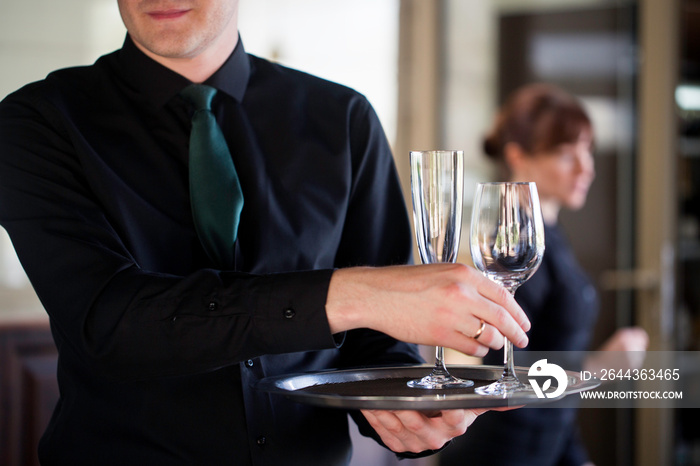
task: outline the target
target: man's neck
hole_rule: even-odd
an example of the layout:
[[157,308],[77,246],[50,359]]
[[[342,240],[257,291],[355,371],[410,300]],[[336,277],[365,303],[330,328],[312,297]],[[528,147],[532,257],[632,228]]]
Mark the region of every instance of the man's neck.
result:
[[157,62],[185,77],[195,83],[201,83],[205,81],[217,71],[229,57],[237,45],[238,38],[238,34],[237,30],[232,30],[232,33],[226,34],[219,37],[216,44],[193,57],[179,57],[173,58],[160,56],[148,50],[136,41],[134,41],[135,45],[145,54]]

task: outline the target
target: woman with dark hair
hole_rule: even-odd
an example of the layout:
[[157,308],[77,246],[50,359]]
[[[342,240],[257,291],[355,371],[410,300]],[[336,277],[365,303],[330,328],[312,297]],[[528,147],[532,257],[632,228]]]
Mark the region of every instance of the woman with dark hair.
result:
[[[578,263],[564,234],[557,222],[560,209],[578,210],[583,207],[591,184],[595,176],[593,154],[593,127],[589,117],[578,99],[558,87],[544,84],[533,84],[521,88],[511,95],[496,117],[493,127],[483,143],[486,155],[497,162],[504,179],[512,181],[533,181],[537,184],[545,226],[545,254],[540,268],[516,293],[516,299],[531,320],[530,344],[516,359],[517,365],[526,365],[528,351],[569,356],[566,369],[578,370],[591,367],[594,361],[582,359],[583,351],[588,349],[598,310],[598,296],[593,284]],[[565,405],[523,409],[486,414],[474,423],[467,433],[441,454],[441,466],[470,465],[494,465],[579,466],[590,463],[579,436],[576,424],[576,407]],[[647,332],[638,328],[626,328],[616,331],[600,350],[645,351],[648,341]],[[503,361],[499,352],[491,352],[483,361],[488,364],[499,364]]]

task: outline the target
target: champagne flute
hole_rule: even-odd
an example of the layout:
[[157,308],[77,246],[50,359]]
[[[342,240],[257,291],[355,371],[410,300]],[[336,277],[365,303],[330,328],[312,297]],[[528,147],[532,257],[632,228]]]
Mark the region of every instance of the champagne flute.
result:
[[[458,151],[410,151],[411,179],[415,233],[422,263],[455,262],[458,254],[462,219],[463,191],[463,151]],[[474,381],[460,379],[449,374],[444,362],[444,349],[439,345],[436,349],[435,365],[431,373],[423,378],[409,381],[408,386],[416,388],[433,389],[471,387]]]
[[[496,183],[478,183],[475,197],[471,223],[470,248],[474,264],[486,277],[503,286],[512,294],[535,272],[541,263],[544,252],[544,228],[537,190],[535,182],[494,182]],[[532,390],[529,386],[519,381],[514,371],[513,344],[506,338],[504,344],[504,370],[501,378],[492,384],[477,388],[476,392],[483,395],[508,395],[515,392]]]

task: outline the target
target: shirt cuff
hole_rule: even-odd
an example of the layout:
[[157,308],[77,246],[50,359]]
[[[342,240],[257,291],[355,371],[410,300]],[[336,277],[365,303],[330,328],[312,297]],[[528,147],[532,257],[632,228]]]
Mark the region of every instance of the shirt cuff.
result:
[[270,344],[269,353],[284,353],[335,348],[342,344],[344,333],[332,336],[325,308],[328,290],[333,270],[317,270],[310,271],[276,274],[266,276],[260,309],[254,314],[255,327],[261,332],[260,338]]

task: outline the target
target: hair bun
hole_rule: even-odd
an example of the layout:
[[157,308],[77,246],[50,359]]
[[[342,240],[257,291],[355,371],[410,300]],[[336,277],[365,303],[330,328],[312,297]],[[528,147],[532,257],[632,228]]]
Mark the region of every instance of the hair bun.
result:
[[482,146],[483,152],[490,158],[497,159],[500,151],[498,138],[493,132],[484,138]]

